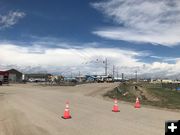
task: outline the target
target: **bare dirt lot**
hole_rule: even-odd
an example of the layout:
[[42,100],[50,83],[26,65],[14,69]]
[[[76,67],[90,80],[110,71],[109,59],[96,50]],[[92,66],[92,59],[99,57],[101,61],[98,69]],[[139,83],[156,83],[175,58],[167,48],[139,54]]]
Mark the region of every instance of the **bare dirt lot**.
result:
[[[24,84],[18,85],[4,86],[0,87],[0,135],[118,135],[164,135],[164,122],[167,120],[173,120],[180,119],[180,112],[175,112],[163,110],[144,107],[143,105],[141,109],[134,109],[133,105],[129,104],[119,101],[120,113],[114,113],[111,111],[113,104],[113,100],[104,100],[101,95],[106,92],[114,88],[118,84],[101,83],[103,84],[87,84],[76,86],[64,86],[45,86],[39,86],[32,84]],[[65,108],[65,104],[66,100],[70,100],[70,107],[72,118],[73,119],[65,120],[61,118],[63,114]]]

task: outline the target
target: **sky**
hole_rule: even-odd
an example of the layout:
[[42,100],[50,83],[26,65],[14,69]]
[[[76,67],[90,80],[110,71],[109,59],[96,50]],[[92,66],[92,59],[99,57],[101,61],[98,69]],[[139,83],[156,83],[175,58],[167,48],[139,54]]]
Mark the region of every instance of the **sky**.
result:
[[180,4],[180,0],[75,0],[37,0],[0,0],[0,70],[15,68],[25,73],[45,72],[64,75],[75,74],[104,74],[104,61],[107,57],[108,63],[108,73],[112,74],[113,64],[115,67],[115,74],[119,74],[123,73],[133,77],[136,71],[143,77],[165,78],[167,77],[180,78]]

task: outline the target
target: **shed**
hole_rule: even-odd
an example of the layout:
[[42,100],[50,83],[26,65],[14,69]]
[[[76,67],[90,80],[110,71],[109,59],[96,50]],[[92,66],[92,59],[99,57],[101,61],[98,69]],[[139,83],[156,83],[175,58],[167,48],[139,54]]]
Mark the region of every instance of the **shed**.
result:
[[9,75],[9,82],[22,82],[22,76],[23,74],[19,71],[15,69],[10,69],[9,71],[8,69]]

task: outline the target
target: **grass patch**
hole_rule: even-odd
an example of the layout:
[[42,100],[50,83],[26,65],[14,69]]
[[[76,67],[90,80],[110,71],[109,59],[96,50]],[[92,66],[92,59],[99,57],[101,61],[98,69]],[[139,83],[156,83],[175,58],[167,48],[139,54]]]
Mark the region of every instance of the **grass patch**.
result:
[[[150,93],[159,99],[158,101],[151,101],[146,98],[142,95],[141,98],[141,104],[155,106],[163,108],[174,109],[180,109],[180,92],[167,88],[163,88],[154,86],[153,87],[143,86],[145,90],[149,93]],[[131,91],[134,91],[133,87],[135,86],[132,84],[121,84],[120,86],[115,88],[113,91],[108,92],[103,96],[106,96],[112,98],[116,98],[125,101],[134,103],[137,95],[133,92]],[[129,93],[128,94],[124,95],[125,93]]]
[[159,106],[165,108],[176,109],[180,109],[180,92],[175,91],[170,89],[158,88],[148,88],[147,90],[151,92],[157,96],[160,97],[161,100],[157,102],[153,102],[150,104],[157,106]]
[[124,85],[120,85],[120,86],[115,88],[114,90],[110,91],[103,95],[106,97],[109,97],[113,99],[115,98],[121,100],[131,102],[135,102],[136,96],[132,94],[128,94],[125,96],[122,95],[127,92],[128,92],[130,88],[127,84],[122,84]]

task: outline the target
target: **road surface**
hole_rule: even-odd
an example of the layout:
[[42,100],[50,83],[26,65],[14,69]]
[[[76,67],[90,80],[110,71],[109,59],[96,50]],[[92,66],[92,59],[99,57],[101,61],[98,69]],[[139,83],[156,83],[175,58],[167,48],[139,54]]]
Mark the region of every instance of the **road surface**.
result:
[[[38,86],[31,84],[16,84],[9,86],[4,86],[0,87],[0,135],[164,135],[164,124],[165,120],[173,120],[180,119],[180,112],[176,112],[159,109],[144,107],[140,109],[134,109],[133,105],[129,104],[119,101],[120,113],[112,113],[113,100],[104,100],[101,95],[116,86],[116,84],[101,83],[103,84],[88,84],[71,87],[55,86],[52,87],[48,86]],[[66,120],[62,119],[61,117],[63,114],[65,108],[65,104],[66,100],[70,100],[70,108],[72,119]]]

